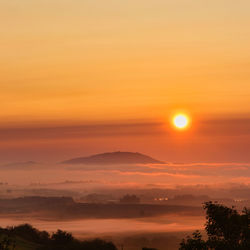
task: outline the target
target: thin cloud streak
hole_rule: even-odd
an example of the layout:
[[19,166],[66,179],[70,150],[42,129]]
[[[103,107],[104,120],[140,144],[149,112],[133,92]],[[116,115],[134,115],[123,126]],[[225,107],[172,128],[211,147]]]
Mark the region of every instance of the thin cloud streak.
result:
[[225,119],[220,119],[216,120],[208,119],[206,120],[194,121],[194,125],[188,130],[183,133],[176,132],[169,123],[140,120],[125,123],[95,124],[89,124],[73,126],[22,127],[0,128],[0,157],[2,161],[7,161],[11,159],[14,161],[62,161],[62,154],[66,159],[78,156],[87,156],[91,154],[116,151],[131,151],[144,153],[169,163],[184,162],[232,162],[250,162],[250,156],[247,151],[250,146],[250,119],[246,118]]
[[[34,140],[68,138],[103,137],[126,136],[158,135],[166,134],[167,135],[171,134],[172,129],[168,124],[161,122],[151,122],[139,121],[137,122],[127,123],[93,124],[89,124],[73,126],[64,126],[24,127],[0,128],[0,139],[5,141],[14,140]],[[237,118],[233,119],[220,119],[200,120],[195,130],[195,136],[199,135],[206,136],[213,134],[213,136],[239,136],[250,135],[250,118]]]

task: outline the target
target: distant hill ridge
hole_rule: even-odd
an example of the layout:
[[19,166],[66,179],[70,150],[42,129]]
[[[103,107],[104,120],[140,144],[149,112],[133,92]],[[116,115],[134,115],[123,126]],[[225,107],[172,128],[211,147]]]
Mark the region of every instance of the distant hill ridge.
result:
[[100,164],[104,165],[109,164],[156,164],[161,164],[165,162],[159,161],[149,156],[136,152],[123,152],[117,151],[119,152],[112,152],[93,155],[87,157],[83,157],[75,158],[61,162],[64,164]]

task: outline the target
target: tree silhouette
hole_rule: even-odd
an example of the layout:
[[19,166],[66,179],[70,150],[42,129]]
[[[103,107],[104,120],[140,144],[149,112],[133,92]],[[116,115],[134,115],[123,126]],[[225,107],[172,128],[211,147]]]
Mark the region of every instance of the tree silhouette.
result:
[[124,196],[120,199],[121,204],[122,203],[129,203],[133,204],[134,203],[138,203],[140,202],[140,198],[135,195],[130,195],[128,194]]
[[64,245],[71,244],[74,240],[74,239],[71,233],[66,232],[61,230],[57,230],[57,232],[53,234],[52,233],[51,239],[55,244],[59,244]]
[[188,236],[187,239],[182,241],[180,245],[180,250],[205,250],[209,249],[214,250],[250,250],[250,210],[245,208],[241,214],[237,213],[239,212],[233,208],[229,208],[217,203],[209,202],[204,203],[204,209],[206,209],[206,220],[205,229],[207,233],[208,239],[207,241],[204,241],[200,232],[198,231],[193,233],[192,237]]
[[187,239],[182,241],[180,249],[183,250],[206,250],[208,249],[207,244],[202,238],[202,236],[200,232],[199,231],[195,231],[192,235],[192,237],[188,236]]
[[26,240],[31,241],[37,243],[43,243],[49,240],[49,234],[45,231],[40,231],[28,224],[21,224],[21,225],[13,227],[9,227],[7,231],[7,233],[11,236],[18,236]]

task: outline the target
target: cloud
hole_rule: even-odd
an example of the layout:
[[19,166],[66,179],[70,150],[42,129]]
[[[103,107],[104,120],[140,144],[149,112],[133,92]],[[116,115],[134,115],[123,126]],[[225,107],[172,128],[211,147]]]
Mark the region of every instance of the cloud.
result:
[[43,127],[32,126],[28,127],[14,127],[6,128],[0,127],[0,157],[2,161],[7,161],[11,160],[18,161],[46,161],[51,160],[61,161],[67,158],[73,158],[77,156],[86,156],[90,154],[101,153],[109,151],[135,151],[147,154],[163,161],[180,162],[227,162],[250,162],[250,156],[248,152],[250,145],[250,119],[246,118],[238,118],[224,119],[218,119],[194,120],[194,124],[189,131],[182,133],[178,133],[174,130],[168,124],[157,121],[146,121],[142,120],[134,121],[106,123],[98,123],[69,126],[65,125],[65,123],[60,126],[51,124]]
[[[72,138],[106,137],[123,136],[135,136],[171,134],[172,129],[166,124],[162,122],[152,121],[131,121],[124,123],[119,122],[109,123],[98,123],[78,125],[64,125],[60,126],[56,125],[49,125],[41,127],[35,126],[27,126],[6,128],[1,126],[0,130],[0,140],[19,140],[28,139],[32,140],[45,139]],[[197,121],[195,131],[196,135],[211,136],[235,136],[250,135],[250,118],[232,118],[230,119],[214,119]]]
[[55,139],[64,138],[62,139],[73,138],[105,137],[122,136],[132,136],[156,134],[160,134],[164,132],[162,128],[162,124],[154,122],[140,122],[136,123],[131,123],[97,124],[89,124],[74,126],[52,126],[36,127],[38,126],[30,127],[20,127],[4,128],[0,128],[0,140],[28,140],[51,139]]
[[225,119],[221,118],[223,119],[214,119],[201,121],[199,125],[198,126],[198,132],[203,135],[218,136],[241,136],[250,135],[250,118],[229,118]]
[[114,185],[121,184],[125,185],[132,182],[136,185],[141,187],[150,184],[160,188],[173,187],[179,185],[208,185],[208,187],[221,185],[221,188],[226,183],[249,184],[250,182],[250,164],[244,163],[196,163],[178,164],[171,163],[167,164],[157,164],[135,165],[125,165],[103,166],[98,165],[90,166],[82,165],[77,167],[73,166],[67,167],[66,170],[70,172],[76,172],[76,175],[81,176],[81,175],[88,176],[88,178],[96,178],[105,179],[107,183],[104,185]]

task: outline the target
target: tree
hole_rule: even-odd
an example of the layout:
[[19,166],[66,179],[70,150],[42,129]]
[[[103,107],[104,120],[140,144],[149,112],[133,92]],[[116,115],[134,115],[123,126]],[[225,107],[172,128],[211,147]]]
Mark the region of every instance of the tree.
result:
[[187,237],[187,239],[182,241],[180,245],[180,250],[205,250],[209,249],[218,250],[246,250],[250,249],[250,210],[245,208],[241,214],[237,213],[239,212],[233,208],[229,208],[224,206],[220,204],[209,202],[204,203],[204,208],[206,211],[206,220],[205,229],[208,237],[208,241],[204,241],[200,232],[198,231],[194,232],[192,237]]
[[99,239],[94,239],[96,240],[86,241],[81,242],[81,248],[78,249],[85,250],[117,250],[116,246],[111,242],[109,242]]
[[71,233],[66,232],[61,230],[57,230],[57,232],[53,234],[52,233],[51,240],[56,244],[64,245],[71,244],[74,240],[74,239]]
[[200,232],[199,231],[195,231],[192,235],[192,237],[188,236],[186,240],[183,239],[180,245],[181,245],[180,249],[183,250],[207,250],[208,248],[206,243],[203,239],[202,241],[202,236]]
[[24,224],[17,226],[8,228],[8,234],[12,236],[18,236],[29,241],[31,241],[37,243],[43,243],[49,240],[49,234],[45,231],[40,231],[28,224]]
[[132,203],[130,204],[138,203],[140,202],[140,198],[135,195],[130,195],[128,194],[124,196],[120,199],[121,204],[122,203],[129,203],[127,204]]

